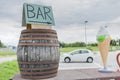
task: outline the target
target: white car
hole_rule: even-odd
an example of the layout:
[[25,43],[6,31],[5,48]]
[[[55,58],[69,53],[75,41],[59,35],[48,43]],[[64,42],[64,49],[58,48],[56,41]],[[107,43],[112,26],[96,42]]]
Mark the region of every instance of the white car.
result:
[[67,63],[75,61],[81,61],[79,62],[83,61],[82,62],[84,61],[90,63],[92,63],[94,59],[94,55],[93,52],[87,49],[83,49],[79,50],[76,50],[62,55],[61,57],[63,61]]

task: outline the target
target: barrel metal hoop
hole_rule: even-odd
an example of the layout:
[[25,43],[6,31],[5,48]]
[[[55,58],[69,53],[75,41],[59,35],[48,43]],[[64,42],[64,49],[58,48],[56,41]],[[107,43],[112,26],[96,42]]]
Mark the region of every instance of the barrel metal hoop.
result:
[[42,34],[38,33],[25,33],[20,36],[34,36],[32,35],[39,36],[52,36],[57,37],[57,35],[55,34],[50,34],[46,33]]
[[20,38],[20,40],[57,40],[57,38]]
[[48,74],[57,73],[57,69],[55,69],[53,70],[48,71],[44,72],[46,71],[38,72],[34,72],[30,71],[32,72],[27,72],[21,71],[21,74],[24,75],[29,75],[33,74],[36,75],[44,75]]
[[17,62],[20,64],[58,64],[58,62],[54,62],[44,61],[38,62],[32,61],[34,62]]
[[47,75],[35,76],[23,76],[22,74],[22,78],[29,79],[42,79],[54,77],[58,74],[57,73],[54,73]]
[[56,31],[55,30],[47,29],[29,29],[31,30],[28,29],[26,30],[24,30],[20,33],[31,33],[32,32],[37,33],[41,32],[44,33],[48,32],[49,33],[56,33]]
[[58,65],[57,65],[50,67],[48,67],[44,68],[46,67],[42,68],[20,68],[21,71],[25,71],[34,70],[46,70],[57,69],[58,67]]
[[19,43],[18,47],[19,46],[54,46],[59,47],[59,44],[43,44],[31,43]]

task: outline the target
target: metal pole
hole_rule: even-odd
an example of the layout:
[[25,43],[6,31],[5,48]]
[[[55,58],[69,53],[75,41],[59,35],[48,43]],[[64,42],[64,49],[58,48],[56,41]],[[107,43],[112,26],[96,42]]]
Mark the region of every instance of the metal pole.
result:
[[86,29],[86,25],[88,22],[89,21],[85,21],[85,46],[87,49],[87,38]]

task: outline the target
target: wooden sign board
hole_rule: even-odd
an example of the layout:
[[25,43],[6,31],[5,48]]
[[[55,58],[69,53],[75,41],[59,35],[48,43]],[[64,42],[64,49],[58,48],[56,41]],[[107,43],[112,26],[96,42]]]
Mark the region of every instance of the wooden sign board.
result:
[[38,24],[40,26],[44,26],[42,25],[47,26],[54,26],[55,24],[53,15],[52,8],[51,6],[45,6],[33,4],[30,4],[24,3],[23,8],[23,13],[22,22],[22,26],[27,26],[25,25],[30,24],[35,25],[33,24],[37,25],[38,28]]

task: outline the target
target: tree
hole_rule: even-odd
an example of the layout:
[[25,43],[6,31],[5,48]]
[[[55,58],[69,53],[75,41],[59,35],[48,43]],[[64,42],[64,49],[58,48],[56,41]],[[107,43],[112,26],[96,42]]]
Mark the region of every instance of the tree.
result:
[[65,47],[85,47],[85,43],[83,42],[79,42],[69,43],[59,42],[60,46]]
[[119,45],[120,47],[120,39],[118,39]]
[[0,47],[4,47],[4,45],[1,41],[0,39]]
[[97,46],[97,43],[89,43],[88,46]]
[[112,39],[114,40],[111,40],[110,45],[112,46],[116,46],[116,40]]
[[59,42],[60,47],[65,47],[65,43],[63,42]]

